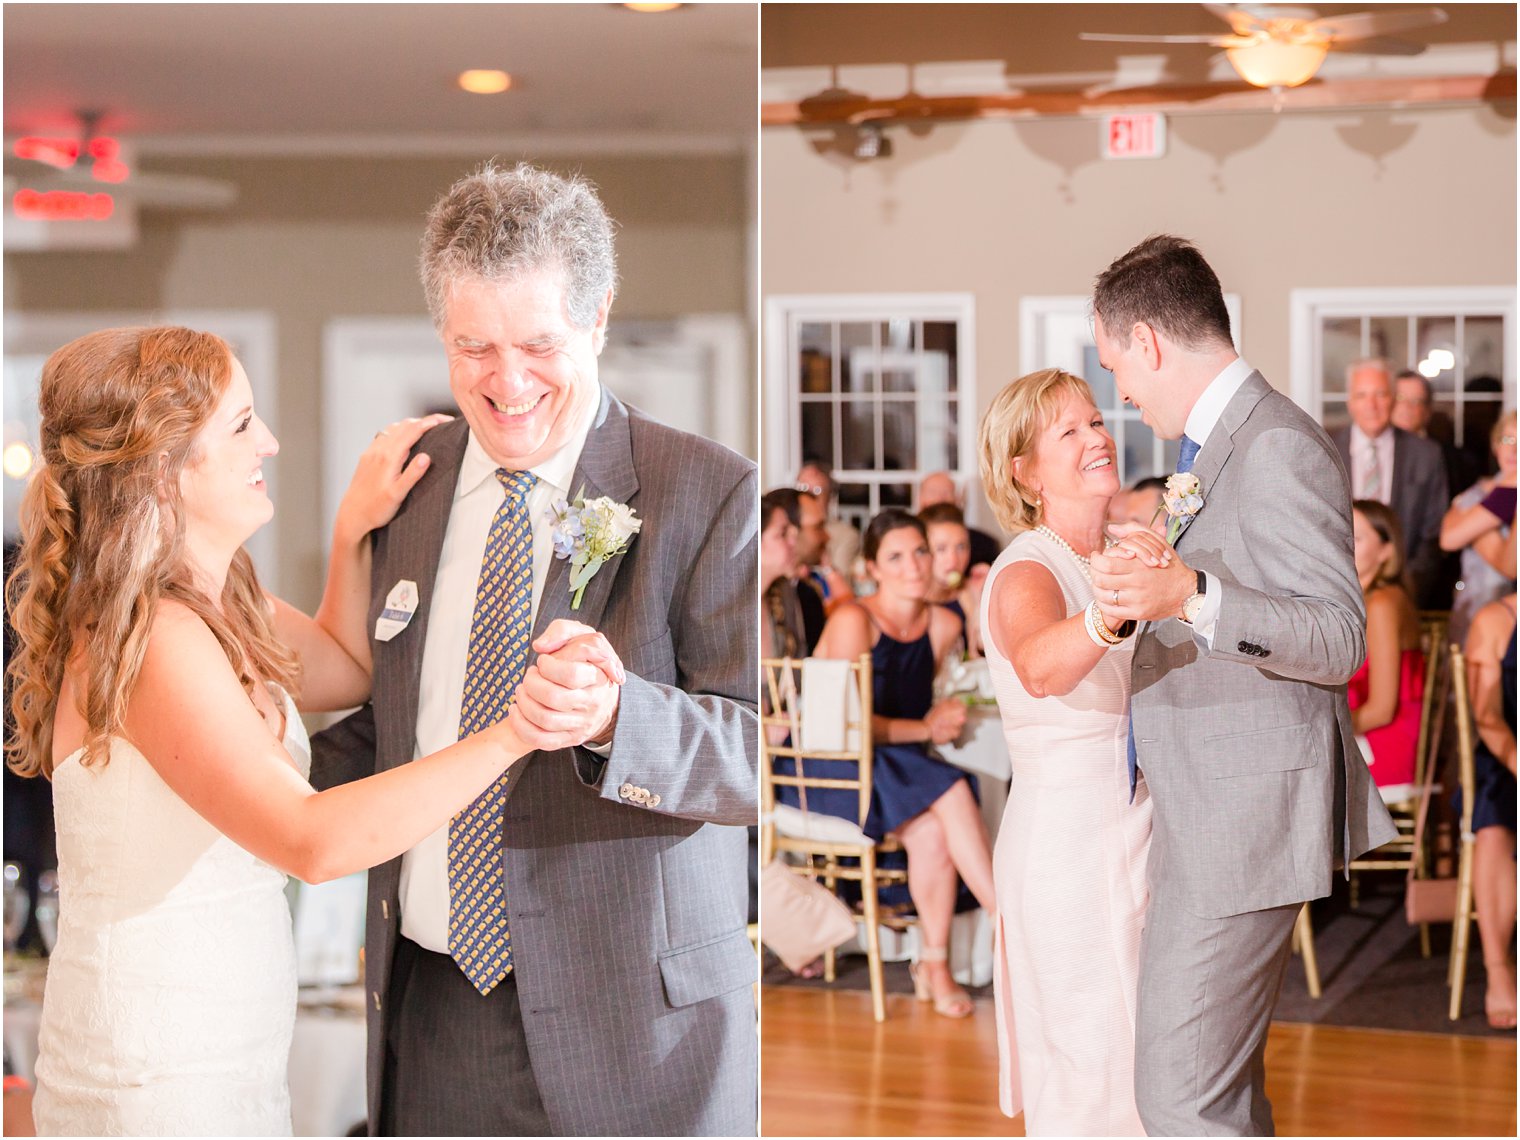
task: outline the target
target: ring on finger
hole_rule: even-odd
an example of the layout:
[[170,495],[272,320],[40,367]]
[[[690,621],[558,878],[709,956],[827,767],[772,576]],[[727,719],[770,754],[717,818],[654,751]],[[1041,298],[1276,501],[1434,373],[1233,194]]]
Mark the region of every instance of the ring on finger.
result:
[[1119,592],[1117,589],[1112,592],[1112,604],[1116,606],[1119,604]]

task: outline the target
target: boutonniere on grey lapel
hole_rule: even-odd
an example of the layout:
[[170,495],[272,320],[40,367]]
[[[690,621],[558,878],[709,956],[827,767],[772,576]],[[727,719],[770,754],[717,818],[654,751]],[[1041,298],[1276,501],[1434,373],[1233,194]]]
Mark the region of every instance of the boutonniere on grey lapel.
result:
[[1166,537],[1167,543],[1173,543],[1180,533],[1184,520],[1196,515],[1205,503],[1199,478],[1191,473],[1173,473],[1166,480],[1161,509],[1169,516]]
[[629,506],[604,496],[588,501],[580,495],[571,503],[561,499],[550,508],[555,523],[552,538],[555,557],[571,562],[570,587],[572,594],[571,610],[578,610],[586,586],[605,562],[626,549],[631,538],[640,530],[642,523]]

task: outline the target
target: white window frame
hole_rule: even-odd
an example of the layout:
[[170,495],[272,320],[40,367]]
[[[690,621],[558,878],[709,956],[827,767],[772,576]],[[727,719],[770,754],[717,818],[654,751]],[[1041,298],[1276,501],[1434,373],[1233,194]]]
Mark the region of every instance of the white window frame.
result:
[[1512,286],[1475,286],[1471,287],[1352,287],[1292,290],[1290,294],[1290,396],[1318,421],[1323,422],[1325,388],[1321,372],[1323,320],[1336,317],[1390,317],[1437,314],[1470,317],[1503,317],[1505,324],[1502,388],[1504,409],[1515,407],[1516,375],[1516,289]]
[[[961,488],[976,480],[975,447],[979,409],[976,380],[975,295],[968,292],[948,293],[796,294],[770,296],[765,301],[764,342],[764,482],[767,487],[789,484],[802,461],[800,379],[797,364],[797,329],[802,323],[851,321],[875,323],[900,319],[955,322],[957,326],[957,371],[955,396],[958,413],[956,448],[959,466],[952,473]],[[967,512],[969,522],[980,525],[980,496],[970,495]],[[911,474],[891,472],[871,482],[899,482],[915,479]],[[852,474],[835,472],[845,482],[860,482]]]

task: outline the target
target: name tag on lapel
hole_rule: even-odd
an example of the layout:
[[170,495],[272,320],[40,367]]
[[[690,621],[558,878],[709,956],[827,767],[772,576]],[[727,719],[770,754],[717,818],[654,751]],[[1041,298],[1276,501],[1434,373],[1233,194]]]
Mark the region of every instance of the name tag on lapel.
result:
[[397,582],[388,594],[382,611],[376,622],[374,635],[376,640],[384,642],[391,640],[410,623],[418,607],[418,589],[415,581],[403,579]]

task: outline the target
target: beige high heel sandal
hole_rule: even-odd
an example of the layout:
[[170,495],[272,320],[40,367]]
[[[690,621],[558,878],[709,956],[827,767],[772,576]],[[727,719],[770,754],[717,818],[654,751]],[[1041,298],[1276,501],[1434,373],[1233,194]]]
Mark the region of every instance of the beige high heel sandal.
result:
[[959,1019],[970,1016],[974,1011],[974,1004],[969,994],[952,980],[952,990],[936,996],[926,975],[920,972],[920,964],[927,962],[948,962],[948,947],[931,948],[920,947],[917,960],[909,965],[909,972],[913,981],[916,1000],[923,1002],[932,1002],[935,1013],[948,1018]]

